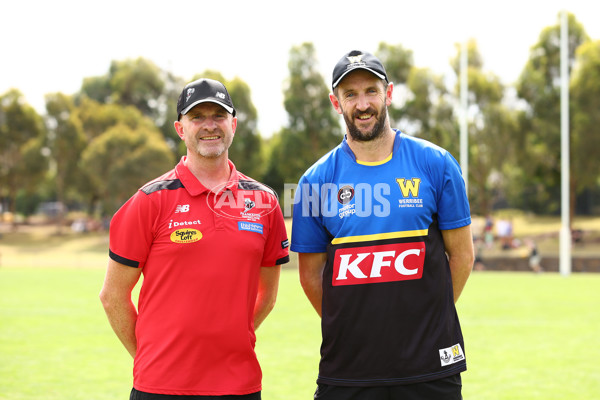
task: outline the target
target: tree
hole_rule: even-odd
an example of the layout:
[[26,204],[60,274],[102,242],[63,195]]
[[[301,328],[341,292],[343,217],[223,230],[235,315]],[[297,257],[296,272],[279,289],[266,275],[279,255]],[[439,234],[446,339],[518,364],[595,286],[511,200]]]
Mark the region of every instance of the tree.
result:
[[[523,172],[514,184],[522,188],[528,195],[523,205],[537,212],[556,213],[560,207],[560,125],[560,22],[555,25],[543,29],[536,44],[531,49],[529,59],[516,84],[518,96],[528,104],[525,110],[519,117],[519,133],[516,137],[515,147],[518,164]],[[578,46],[589,40],[582,26],[570,13],[568,19],[569,71],[570,75],[575,61],[575,52]],[[576,204],[571,202],[571,215]]]
[[172,153],[156,128],[151,131],[143,128],[133,129],[124,124],[119,124],[112,127],[104,133],[93,139],[83,153],[81,167],[86,171],[98,193],[102,206],[102,215],[111,215],[139,188],[148,181],[161,175],[173,167],[173,158]]
[[459,134],[454,114],[454,105],[455,101],[445,84],[443,77],[436,75],[426,68],[419,68],[413,65],[413,58],[412,51],[405,49],[400,45],[394,46],[381,42],[376,54],[386,67],[389,81],[394,82],[394,103],[388,108],[392,127],[398,127],[405,133],[423,138],[439,145],[455,155],[458,153],[458,144],[456,138]]
[[575,202],[575,193],[581,193],[585,190],[597,187],[600,183],[598,179],[600,175],[600,101],[600,41],[590,41],[582,44],[577,50],[570,90],[571,96],[571,150],[570,154],[572,193],[571,201]]
[[[44,133],[43,122],[41,118],[33,108],[26,103],[21,93],[17,89],[13,89],[0,96],[0,196],[8,198],[8,210],[14,214],[16,209],[16,198],[19,190],[28,186],[32,187],[41,176],[43,171],[47,169],[47,162],[41,152],[42,147],[41,142]],[[35,161],[30,163],[24,161]]]
[[134,60],[129,59],[121,61],[113,61],[108,72],[111,91],[111,95],[114,102],[123,105],[133,105],[145,115],[150,117],[155,121],[159,115],[159,106],[158,101],[164,89],[164,81],[162,78],[162,71],[152,62],[141,57]]
[[411,95],[402,108],[405,132],[432,142],[444,148],[458,158],[459,147],[458,139],[458,127],[454,110],[455,99],[445,85],[443,77],[433,74],[429,69],[413,67],[408,77],[407,87]]
[[47,155],[47,149],[43,135],[40,135],[26,142],[21,149],[20,160],[15,169],[14,174],[18,179],[18,184],[17,197],[11,202],[15,207],[12,212],[17,212],[27,217],[35,212],[41,201],[48,197],[44,197],[44,191],[39,188],[46,186],[49,179],[48,173],[49,163],[49,158]]
[[157,99],[158,103],[159,115],[154,121],[159,128],[168,145],[172,150],[174,155],[178,158],[185,154],[185,146],[180,147],[181,141],[174,128],[174,123],[178,115],[176,109],[177,100],[185,83],[184,79],[176,76],[170,72],[163,71],[162,75],[164,80],[164,88],[161,96]]
[[375,54],[380,60],[385,67],[389,82],[393,82],[394,86],[394,92],[393,103],[388,109],[391,127],[396,127],[405,132],[412,131],[411,127],[415,122],[415,116],[411,115],[409,111],[406,107],[407,102],[415,99],[414,93],[410,93],[410,89],[406,86],[413,67],[413,51],[404,48],[402,45],[391,45],[381,41]]
[[290,50],[290,60],[288,64],[290,75],[285,85],[284,94],[284,105],[288,115],[289,123],[276,136],[273,140],[267,170],[262,180],[281,194],[285,183],[297,183],[300,177],[306,169],[339,143],[342,138],[341,126],[337,114],[331,105],[328,95],[330,91],[317,69],[317,61],[314,47],[312,43],[305,43]]
[[[70,189],[74,189],[79,172],[77,166],[86,143],[81,122],[74,112],[75,106],[71,97],[61,93],[46,94],[46,108],[47,112],[46,121],[48,134],[47,139],[47,144],[54,167],[54,178],[56,186],[57,201],[61,204],[66,204],[67,197],[66,192]],[[57,220],[57,226],[60,234],[64,219],[63,208],[60,208]]]
[[[152,136],[152,140],[158,142],[157,146],[170,148],[151,119],[141,114],[139,110],[133,106],[122,106],[115,104],[101,104],[85,96],[80,99],[80,105],[74,110],[74,114],[81,124],[86,143],[79,166],[77,175],[74,179],[78,194],[88,205],[88,213],[92,214],[98,204],[106,203],[106,193],[103,181],[98,184],[98,177],[93,175],[100,169],[87,165],[89,158],[90,146],[99,146],[95,143],[108,132],[115,132],[114,128],[118,126],[121,128],[116,132],[139,133],[144,136],[141,143],[149,139],[145,133],[150,132],[159,136]],[[107,203],[101,212],[105,213],[113,207]],[[164,172],[172,167],[158,161],[162,167],[166,167]],[[152,175],[142,175],[143,178],[151,179]],[[105,159],[111,155],[104,155]],[[138,182],[140,186],[145,182]],[[85,153],[88,158],[84,160]],[[125,181],[130,178],[124,177]],[[103,174],[109,171],[102,171]],[[96,152],[101,151],[96,148]],[[118,154],[127,154],[119,152]]]
[[[467,44],[468,62],[469,134],[468,140],[469,174],[469,194],[473,212],[484,215],[490,213],[494,203],[502,194],[508,184],[503,178],[505,170],[512,165],[511,159],[513,152],[510,139],[515,131],[516,117],[503,103],[505,88],[496,75],[483,71],[483,59],[480,54],[475,40],[470,40]],[[456,45],[457,54],[450,62],[457,76],[461,74],[459,65],[461,46]],[[458,99],[459,87],[458,81],[454,92]],[[458,142],[456,135],[454,142]]]
[[112,103],[106,104],[100,103],[86,96],[79,98],[79,104],[74,111],[81,123],[87,141],[90,141],[102,134],[112,127],[118,124],[123,124],[133,129],[142,126],[148,129],[155,130],[156,126],[150,118],[146,117],[134,106],[124,106]]
[[79,104],[86,97],[102,104],[112,104],[124,106],[132,106],[136,108],[144,115],[149,117],[160,129],[165,139],[176,155],[178,151],[179,139],[173,128],[173,122],[176,117],[176,102],[183,83],[182,79],[175,76],[171,73],[162,70],[151,61],[140,57],[136,59],[128,59],[120,61],[112,61],[107,75],[85,78],[80,91],[76,96],[76,103]]

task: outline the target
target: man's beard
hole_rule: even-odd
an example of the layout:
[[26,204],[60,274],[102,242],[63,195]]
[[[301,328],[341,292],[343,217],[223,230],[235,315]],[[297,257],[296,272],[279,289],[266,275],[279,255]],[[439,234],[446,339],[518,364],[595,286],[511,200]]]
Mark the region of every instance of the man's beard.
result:
[[232,143],[233,139],[233,135],[230,136],[226,134],[222,130],[218,129],[210,133],[213,133],[222,137],[222,141],[217,145],[213,144],[205,145],[202,142],[200,138],[202,135],[195,136],[190,143],[186,143],[186,147],[198,155],[205,158],[209,159],[213,159],[218,158],[224,154],[228,150]]
[[345,113],[343,115],[349,134],[354,141],[358,141],[365,142],[374,140],[383,135],[387,114],[387,106],[384,105],[378,114],[377,121],[370,132],[363,133],[356,125],[353,121],[358,118],[358,115],[366,113],[376,114],[375,110],[372,107],[365,111],[356,111],[352,117],[352,119]]

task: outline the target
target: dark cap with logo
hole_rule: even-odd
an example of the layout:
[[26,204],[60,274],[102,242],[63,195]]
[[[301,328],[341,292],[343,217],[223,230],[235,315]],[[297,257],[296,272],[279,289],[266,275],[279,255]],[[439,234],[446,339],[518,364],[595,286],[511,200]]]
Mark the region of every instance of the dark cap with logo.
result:
[[386,71],[380,60],[370,53],[357,50],[353,50],[343,56],[335,66],[333,71],[332,88],[334,89],[347,74],[357,69],[363,69],[372,73],[381,79],[385,79],[388,82]]
[[177,106],[178,118],[186,114],[195,106],[201,103],[208,102],[216,103],[221,106],[234,116],[237,115],[229,94],[224,85],[220,82],[215,80],[202,78],[187,84],[183,89],[178,99]]

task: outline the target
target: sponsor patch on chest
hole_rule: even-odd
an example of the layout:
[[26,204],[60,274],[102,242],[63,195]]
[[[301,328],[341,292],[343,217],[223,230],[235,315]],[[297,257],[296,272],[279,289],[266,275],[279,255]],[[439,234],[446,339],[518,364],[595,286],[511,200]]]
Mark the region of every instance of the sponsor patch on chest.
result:
[[259,223],[243,221],[238,221],[238,230],[243,231],[255,232],[261,234],[263,234],[263,225]]
[[170,236],[170,240],[175,243],[185,244],[189,243],[193,243],[198,241],[202,239],[202,234],[199,230],[190,228],[184,229],[178,229],[172,232]]
[[421,241],[411,243],[397,243],[385,245],[345,248],[336,250],[333,269],[332,286],[365,284],[410,280],[416,280],[422,277],[425,255],[425,244]]

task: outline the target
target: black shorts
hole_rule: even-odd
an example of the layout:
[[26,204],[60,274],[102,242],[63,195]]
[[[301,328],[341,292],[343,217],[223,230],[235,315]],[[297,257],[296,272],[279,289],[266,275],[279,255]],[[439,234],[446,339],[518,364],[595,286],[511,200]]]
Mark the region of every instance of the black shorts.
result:
[[156,394],[139,391],[133,388],[130,395],[130,400],[200,400],[261,400],[261,391],[246,395],[236,395],[214,396],[188,395],[174,395]]
[[460,373],[452,376],[433,381],[412,384],[391,386],[363,387],[347,387],[319,384],[314,396],[314,400],[462,400],[462,383]]

